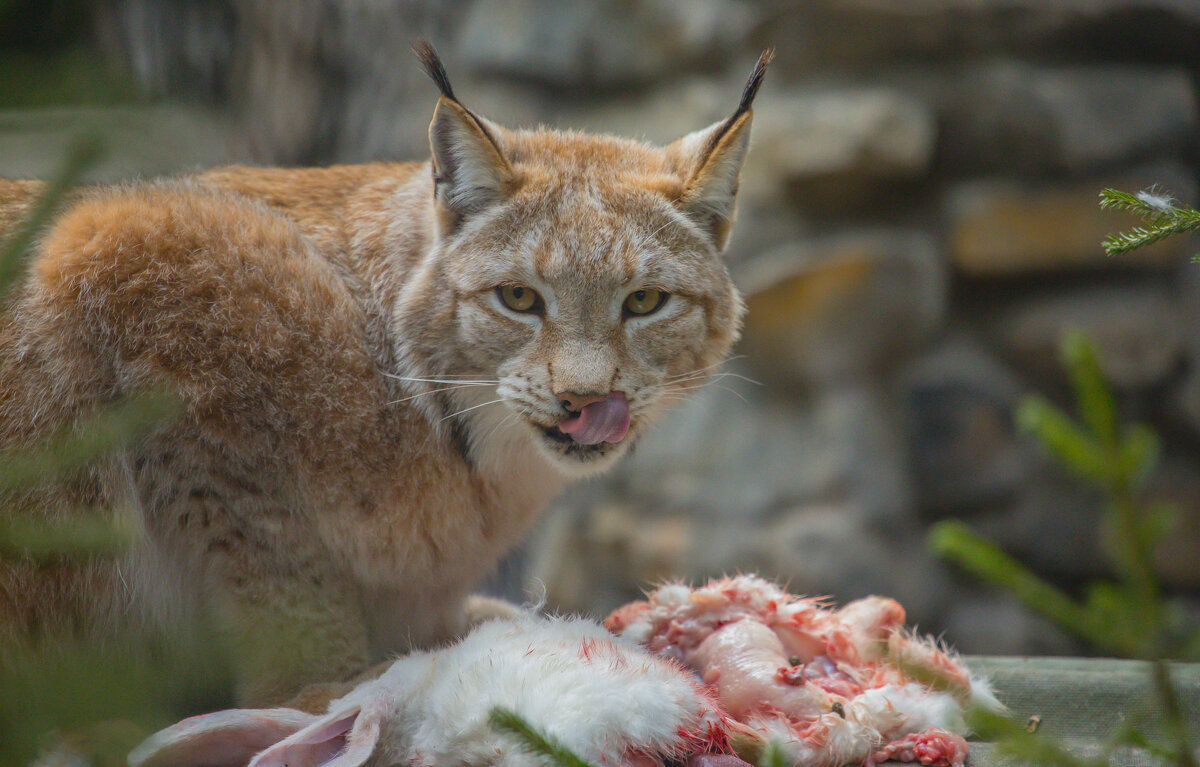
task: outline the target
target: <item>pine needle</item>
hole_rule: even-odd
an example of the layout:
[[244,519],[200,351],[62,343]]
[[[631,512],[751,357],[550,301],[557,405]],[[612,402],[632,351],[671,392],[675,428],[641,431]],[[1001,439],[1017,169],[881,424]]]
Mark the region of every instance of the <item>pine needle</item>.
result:
[[1200,229],[1200,211],[1179,204],[1170,196],[1153,188],[1134,194],[1110,188],[1103,189],[1099,195],[1101,208],[1128,212],[1141,218],[1145,225],[1107,236],[1101,243],[1108,256],[1124,254],[1153,244],[1167,237]]
[[549,736],[539,732],[528,722],[514,711],[501,707],[494,707],[490,713],[489,721],[495,729],[514,736],[527,751],[547,757],[558,767],[592,767],[587,762]]

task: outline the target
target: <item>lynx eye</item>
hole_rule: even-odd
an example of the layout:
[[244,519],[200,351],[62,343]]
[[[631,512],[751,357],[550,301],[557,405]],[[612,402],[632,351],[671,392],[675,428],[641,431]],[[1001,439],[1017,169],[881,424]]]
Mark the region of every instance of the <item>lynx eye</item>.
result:
[[643,316],[653,313],[662,307],[668,297],[667,293],[654,289],[641,289],[628,295],[623,306],[624,310],[628,315]]
[[515,312],[530,313],[540,311],[542,304],[539,294],[531,288],[519,285],[501,285],[496,289],[499,296],[504,305]]

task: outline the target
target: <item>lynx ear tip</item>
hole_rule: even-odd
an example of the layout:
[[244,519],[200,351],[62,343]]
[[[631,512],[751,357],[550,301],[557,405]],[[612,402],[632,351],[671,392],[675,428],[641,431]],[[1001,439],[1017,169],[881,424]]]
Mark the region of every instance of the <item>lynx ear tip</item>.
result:
[[421,64],[424,71],[434,82],[443,96],[451,101],[458,102],[454,94],[443,64],[434,46],[425,38],[419,38],[412,42],[411,48]]
[[775,60],[775,50],[772,46],[764,50],[757,61],[745,85],[740,103],[734,114],[738,116],[749,111],[765,76],[767,68]]

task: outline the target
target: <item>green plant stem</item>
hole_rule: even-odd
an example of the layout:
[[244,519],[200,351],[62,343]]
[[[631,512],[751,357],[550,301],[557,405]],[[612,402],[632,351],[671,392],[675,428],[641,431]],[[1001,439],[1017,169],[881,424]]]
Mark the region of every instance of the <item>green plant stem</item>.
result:
[[69,189],[78,184],[85,172],[97,163],[104,153],[103,142],[97,134],[87,134],[73,141],[61,166],[35,204],[28,218],[11,234],[0,255],[0,302],[11,287],[20,272],[34,238],[49,220]]
[[148,428],[176,411],[177,405],[175,398],[160,394],[149,394],[128,399],[102,412],[89,423],[74,432],[65,433],[45,445],[0,459],[0,492],[18,492],[25,488],[63,477],[91,460],[126,444]]
[[122,524],[122,520],[92,516],[62,520],[36,520],[0,515],[0,557],[27,558],[37,561],[43,561],[69,557],[114,557],[126,553],[136,539],[136,532],[132,525]]
[[985,539],[976,534],[964,523],[954,520],[949,520],[934,525],[929,534],[929,542],[934,551],[983,579],[1008,589],[1031,608],[1057,621],[1075,633],[1090,638],[1094,635],[1092,623],[1085,609],[1071,597],[1032,573],[1019,562]]
[[1198,767],[1196,758],[1190,744],[1183,707],[1174,684],[1171,678],[1170,669],[1166,661],[1160,658],[1152,662],[1152,675],[1155,693],[1165,712],[1164,726],[1168,736],[1175,741],[1176,753],[1179,767]]
[[1143,627],[1146,636],[1143,657],[1151,657],[1160,650],[1163,632],[1163,608],[1161,590],[1153,566],[1152,552],[1153,542],[1146,539],[1138,518],[1138,506],[1127,488],[1122,488],[1116,493],[1112,503],[1112,516],[1116,525],[1115,543],[1119,553],[1119,563],[1130,585],[1134,588],[1139,605],[1145,611],[1148,625]]
[[513,735],[527,750],[547,757],[560,767],[591,767],[588,763],[548,736],[538,732],[534,727],[512,710],[501,707],[492,708],[489,718],[491,725],[497,730]]

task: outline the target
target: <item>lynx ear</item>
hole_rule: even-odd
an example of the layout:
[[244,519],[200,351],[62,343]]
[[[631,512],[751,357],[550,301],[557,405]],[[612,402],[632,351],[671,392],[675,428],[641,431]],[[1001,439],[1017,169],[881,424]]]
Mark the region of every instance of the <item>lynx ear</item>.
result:
[[748,149],[752,116],[751,106],[774,54],[769,48],[759,58],[746,84],[737,110],[728,118],[705,129],[685,136],[667,148],[676,154],[687,176],[679,203],[685,213],[711,234],[719,250],[723,249],[727,242],[733,220],[739,175]]
[[413,48],[428,74],[438,86],[442,94],[436,106],[429,133],[432,154],[435,195],[449,225],[453,226],[462,218],[503,199],[509,193],[514,174],[495,139],[499,128],[474,114],[460,103],[455,96],[438,55],[427,41],[419,40]]

